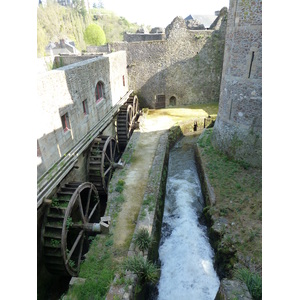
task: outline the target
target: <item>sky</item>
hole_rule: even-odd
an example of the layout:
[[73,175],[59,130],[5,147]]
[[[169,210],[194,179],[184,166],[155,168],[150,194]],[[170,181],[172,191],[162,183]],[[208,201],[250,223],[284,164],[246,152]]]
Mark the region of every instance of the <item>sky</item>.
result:
[[[229,0],[156,0],[148,1],[134,0],[102,0],[105,9],[113,11],[119,16],[125,17],[128,21],[142,25],[151,25],[151,27],[167,27],[173,20],[177,16],[181,16],[184,18],[191,14],[206,15],[214,15],[215,11],[220,10],[225,6],[229,8]],[[90,0],[91,3],[96,2],[97,4],[97,1]]]

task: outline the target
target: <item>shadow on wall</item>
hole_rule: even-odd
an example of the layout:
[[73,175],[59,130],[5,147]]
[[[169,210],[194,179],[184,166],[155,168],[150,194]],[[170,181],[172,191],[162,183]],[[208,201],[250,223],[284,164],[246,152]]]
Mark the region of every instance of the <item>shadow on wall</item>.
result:
[[[44,127],[44,134],[37,139],[37,148],[38,159],[37,174],[39,179],[38,190],[40,189],[40,185],[46,184],[63,165],[61,161],[68,152],[100,121],[111,107],[111,93],[109,84],[110,72],[108,61],[103,63],[107,66],[105,72],[99,68],[97,62],[90,64],[84,62],[76,65],[64,67],[50,72],[40,79],[40,101],[44,103],[42,112],[45,116],[43,120],[44,124],[53,124],[51,128],[57,127],[50,132],[46,132],[50,127]],[[43,262],[42,243],[42,227],[46,207],[42,203],[37,212],[37,269],[38,285],[42,286],[51,276],[46,270]],[[81,167],[76,169],[74,168],[69,172],[68,177],[63,179],[62,182],[68,179],[70,181],[86,181],[86,150],[83,154],[79,156],[76,165]],[[98,102],[96,96],[96,87],[99,80],[104,84],[102,93],[97,95],[101,98]],[[90,71],[97,68],[98,72]],[[52,194],[56,191],[53,189]]]
[[[42,110],[45,119],[41,120],[44,124],[55,124],[56,129],[47,131],[40,133],[38,140],[38,152],[40,156],[40,163],[38,166],[38,178],[47,170],[74,147],[79,140],[89,132],[103,117],[108,112],[111,107],[110,72],[108,60],[99,63],[95,61],[90,64],[86,61],[75,66],[67,66],[50,72],[43,78],[44,82],[41,84],[40,101],[44,103]],[[104,66],[105,71],[91,72],[100,64]],[[96,88],[99,81],[101,84],[100,92],[96,93]],[[45,86],[49,86],[47,90],[43,90]],[[57,72],[63,72],[63,76]],[[95,98],[97,94],[99,99]],[[48,125],[44,128],[50,128]]]
[[177,105],[178,106],[194,104],[199,104],[219,101],[220,88],[222,72],[224,49],[224,40],[220,35],[220,31],[214,31],[210,36],[206,38],[206,42],[198,53],[196,53],[193,57],[176,62],[163,70],[156,73],[148,79],[137,93],[141,102],[141,106],[152,108],[162,108],[161,103],[159,103],[164,95],[165,100],[165,107]]

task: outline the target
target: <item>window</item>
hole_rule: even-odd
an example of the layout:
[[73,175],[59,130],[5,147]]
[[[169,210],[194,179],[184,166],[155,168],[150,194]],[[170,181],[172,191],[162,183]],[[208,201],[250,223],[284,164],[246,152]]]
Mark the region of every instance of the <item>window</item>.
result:
[[83,106],[83,109],[84,115],[88,115],[89,113],[88,108],[87,99],[82,102]]
[[103,83],[99,81],[96,86],[95,93],[96,101],[97,103],[101,101],[104,97],[103,90]]
[[70,125],[68,113],[67,113],[62,116],[61,117],[62,125],[64,132],[68,132],[66,131],[70,130]]
[[125,88],[125,76],[124,75],[122,77],[123,81],[123,85]]
[[251,60],[249,69],[248,78],[250,78],[251,74],[252,67],[254,58],[254,51],[252,51]]

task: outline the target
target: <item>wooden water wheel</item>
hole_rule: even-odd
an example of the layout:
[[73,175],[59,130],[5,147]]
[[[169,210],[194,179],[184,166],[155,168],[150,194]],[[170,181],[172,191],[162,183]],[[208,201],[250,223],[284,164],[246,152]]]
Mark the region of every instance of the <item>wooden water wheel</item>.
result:
[[99,195],[105,195],[107,194],[109,182],[112,176],[114,163],[119,159],[119,148],[117,142],[114,137],[108,136],[100,135],[96,138],[95,138],[91,146],[88,161],[88,181],[93,183],[97,189]]
[[117,116],[117,135],[118,143],[120,151],[124,151],[133,131],[133,108],[131,104],[126,103],[120,107],[120,110]]
[[139,103],[138,98],[135,94],[134,96],[130,96],[127,101],[126,103],[132,105],[133,115],[133,119],[135,119],[137,114],[138,114],[139,108]]
[[96,188],[91,182],[71,182],[66,184],[58,190],[56,197],[52,199],[52,203],[46,218],[43,231],[43,248],[46,268],[52,273],[61,275],[78,276],[80,268],[80,264],[84,254],[88,251],[88,247],[89,243],[88,238],[94,232],[100,232],[100,203],[98,193]]

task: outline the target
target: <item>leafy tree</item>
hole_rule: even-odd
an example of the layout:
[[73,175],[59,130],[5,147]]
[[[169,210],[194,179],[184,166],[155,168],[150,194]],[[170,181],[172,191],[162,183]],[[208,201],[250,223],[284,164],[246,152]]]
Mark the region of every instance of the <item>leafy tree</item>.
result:
[[137,24],[128,22],[124,17],[120,17],[116,15],[111,11],[103,9],[93,9],[92,8],[91,13],[100,17],[96,18],[98,19],[97,24],[99,24],[103,29],[105,31],[107,42],[113,42],[122,41],[124,40],[123,36],[124,32],[129,32],[134,33],[140,26]]
[[91,45],[95,45],[97,46],[102,45],[106,43],[106,37],[104,32],[102,28],[98,25],[94,23],[91,23],[86,29],[84,33],[84,39],[87,44]]
[[42,26],[38,21],[37,23],[37,56],[40,57],[44,56],[45,54],[45,48],[47,45],[49,41],[48,40],[45,29]]
[[82,50],[86,48],[86,43],[85,43],[83,34],[87,26],[91,22],[91,18],[88,13],[85,18],[74,8],[61,6],[58,3],[49,1],[45,7],[39,6],[37,9],[37,48],[38,56],[43,56],[45,51],[45,46],[51,42],[59,42],[60,39],[66,39],[73,40],[77,49]]
[[82,15],[83,19],[84,18],[87,16],[87,12],[86,7],[84,1],[85,0],[73,0],[73,5],[75,9],[78,13]]
[[65,7],[60,5],[54,0],[47,0],[47,6],[44,7],[40,5],[37,9],[37,52],[38,56],[45,56],[45,47],[51,42],[59,42],[60,39],[68,39],[74,41],[76,47],[79,51],[86,49],[86,41],[84,35],[86,29],[89,24],[91,24],[94,18],[94,23],[103,28],[105,40],[100,43],[122,41],[124,32],[135,32],[140,26],[137,24],[128,22],[124,17],[120,17],[114,14],[113,12],[103,9],[103,2],[99,0],[95,3],[98,8],[92,8],[87,13],[83,0],[73,0],[74,7]]

